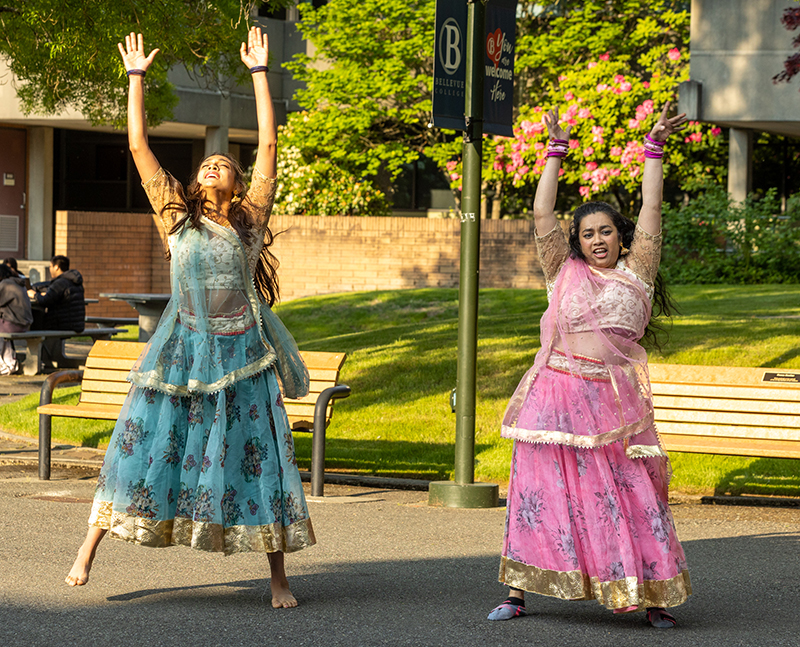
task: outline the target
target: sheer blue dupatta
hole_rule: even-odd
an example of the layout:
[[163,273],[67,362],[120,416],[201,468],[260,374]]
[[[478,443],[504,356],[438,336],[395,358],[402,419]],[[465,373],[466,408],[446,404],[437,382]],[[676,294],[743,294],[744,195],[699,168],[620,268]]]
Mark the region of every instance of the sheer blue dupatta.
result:
[[308,370],[301,356],[294,338],[279,318],[267,303],[262,303],[260,308],[263,331],[277,357],[275,365],[285,398],[296,399],[306,396],[309,392],[310,380]]

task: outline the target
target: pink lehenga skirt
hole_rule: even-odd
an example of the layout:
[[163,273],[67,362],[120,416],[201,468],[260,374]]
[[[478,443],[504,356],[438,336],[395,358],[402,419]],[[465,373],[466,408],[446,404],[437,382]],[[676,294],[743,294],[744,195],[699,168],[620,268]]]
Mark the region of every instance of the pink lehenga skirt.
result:
[[[682,604],[692,592],[683,549],[678,541],[667,497],[666,457],[628,458],[624,439],[593,448],[516,440],[513,451],[507,505],[507,517],[499,580],[514,588],[569,600],[595,599],[609,609],[668,607]],[[520,413],[519,426],[531,428],[539,421],[568,412],[580,377],[545,367],[537,378],[547,386],[532,388]],[[602,433],[609,425],[618,424],[618,394],[609,382],[597,381],[593,386],[593,419],[563,416],[570,419],[568,432],[586,436]],[[585,425],[585,429],[575,429],[576,424]]]

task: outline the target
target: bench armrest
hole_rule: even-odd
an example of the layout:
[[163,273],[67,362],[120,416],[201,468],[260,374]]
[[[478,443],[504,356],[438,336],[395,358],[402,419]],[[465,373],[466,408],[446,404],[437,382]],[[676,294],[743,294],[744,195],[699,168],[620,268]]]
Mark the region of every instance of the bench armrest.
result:
[[[51,416],[47,414],[39,414],[39,480],[50,480],[51,446]],[[64,370],[53,373],[46,378],[42,386],[40,394],[40,406],[50,404],[52,400],[52,395],[57,385],[64,383],[71,383],[80,382],[83,376],[83,370]]]
[[328,405],[331,400],[345,398],[351,394],[351,388],[346,385],[337,385],[323,390],[318,397],[315,405],[314,426],[312,445],[311,488],[313,496],[324,496],[325,437],[326,433],[326,414]]

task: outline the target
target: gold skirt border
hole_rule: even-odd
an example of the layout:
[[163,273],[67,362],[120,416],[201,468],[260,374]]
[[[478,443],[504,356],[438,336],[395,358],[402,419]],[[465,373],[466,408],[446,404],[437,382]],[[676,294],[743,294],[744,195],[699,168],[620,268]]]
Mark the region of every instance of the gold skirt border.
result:
[[209,552],[221,552],[227,555],[242,552],[278,552],[291,553],[313,545],[316,541],[311,520],[306,519],[287,526],[277,523],[259,526],[240,525],[228,527],[206,522],[198,522],[184,518],[164,520],[153,520],[113,511],[111,502],[94,500],[88,525],[106,529],[110,537],[148,547],[167,547],[173,545],[181,545]]
[[648,580],[640,581],[634,576],[615,581],[603,582],[580,571],[570,571],[562,572],[543,569],[515,561],[503,556],[501,560],[499,581],[511,587],[538,594],[568,600],[596,600],[608,609],[622,609],[633,606],[643,610],[649,607],[673,607],[684,603],[692,592],[689,573],[685,570],[675,577],[668,580]]

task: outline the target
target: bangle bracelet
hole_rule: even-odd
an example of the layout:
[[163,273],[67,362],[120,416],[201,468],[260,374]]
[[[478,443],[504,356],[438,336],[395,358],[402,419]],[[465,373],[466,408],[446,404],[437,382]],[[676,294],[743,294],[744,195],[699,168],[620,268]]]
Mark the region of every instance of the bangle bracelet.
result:
[[253,74],[260,72],[265,72],[265,73],[269,72],[269,70],[268,66],[260,65],[258,65],[253,67],[249,68],[250,73]]
[[144,77],[146,76],[146,71],[141,69],[131,69],[126,72],[127,77],[135,76],[139,76]]
[[661,147],[665,146],[665,142],[660,142],[651,138],[649,134],[646,134],[645,137],[646,141],[657,146]]

